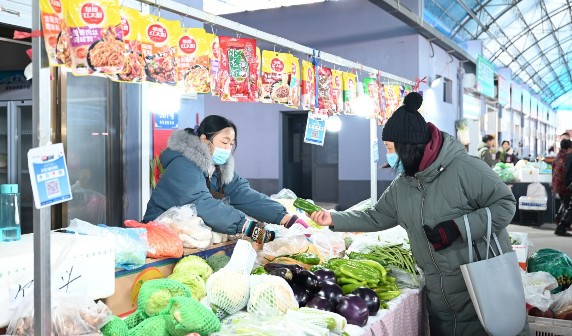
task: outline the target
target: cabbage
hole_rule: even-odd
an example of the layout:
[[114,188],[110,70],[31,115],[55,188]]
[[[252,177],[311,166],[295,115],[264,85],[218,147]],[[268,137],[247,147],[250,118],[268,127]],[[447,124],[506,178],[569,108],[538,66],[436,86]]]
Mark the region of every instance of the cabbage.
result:
[[153,316],[160,313],[164,309],[166,308],[172,296],[171,292],[167,289],[162,289],[153,293],[149,298],[144,308],[145,312],[148,316]]
[[200,301],[206,294],[206,288],[205,281],[198,274],[194,273],[182,272],[177,272],[179,273],[174,273],[167,278],[178,281],[188,287],[191,293],[193,299]]
[[183,258],[174,266],[173,274],[180,273],[192,274],[196,274],[200,276],[205,282],[213,272],[212,268],[207,264],[205,260],[200,257],[191,255]]

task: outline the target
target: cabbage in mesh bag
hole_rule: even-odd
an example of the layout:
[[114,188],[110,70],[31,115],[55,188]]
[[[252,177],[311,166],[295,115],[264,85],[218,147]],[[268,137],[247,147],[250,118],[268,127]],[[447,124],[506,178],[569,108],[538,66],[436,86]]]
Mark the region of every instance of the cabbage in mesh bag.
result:
[[167,324],[168,331],[171,336],[184,336],[192,332],[198,333],[202,336],[207,336],[211,333],[219,330],[221,325],[219,320],[213,312],[194,299],[183,297],[176,297],[171,299],[170,314]]
[[145,282],[142,284],[138,298],[138,310],[142,310],[147,316],[153,316],[164,313],[172,297],[180,296],[191,297],[189,289],[184,285],[178,281],[167,279],[153,279]]
[[249,275],[239,270],[235,269],[224,268],[212,274],[207,281],[206,285],[208,302],[213,310],[219,317],[236,313],[242,309],[247,305],[249,296]]
[[146,319],[134,328],[129,330],[128,336],[170,336],[167,330],[167,324],[168,316],[164,315],[161,315],[152,317]]
[[113,316],[111,320],[104,325],[100,330],[103,335],[106,336],[127,336],[129,331],[125,322],[125,321],[120,318],[116,316]]
[[248,312],[261,317],[268,316],[283,315],[290,309],[298,308],[298,304],[294,296],[292,289],[284,279],[276,276],[268,275],[252,275],[250,283],[250,296],[247,308]]

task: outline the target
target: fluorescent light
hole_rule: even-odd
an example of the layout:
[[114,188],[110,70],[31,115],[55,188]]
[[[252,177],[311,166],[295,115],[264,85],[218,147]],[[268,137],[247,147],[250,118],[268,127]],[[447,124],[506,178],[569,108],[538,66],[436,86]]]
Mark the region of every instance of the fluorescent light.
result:
[[340,131],[342,127],[342,123],[340,118],[338,115],[334,115],[327,118],[326,125],[327,131],[336,133]]
[[149,88],[148,100],[149,104],[148,105],[150,112],[163,114],[174,113],[178,112],[180,110],[181,100],[181,91],[177,87],[173,87],[166,85],[151,85]]

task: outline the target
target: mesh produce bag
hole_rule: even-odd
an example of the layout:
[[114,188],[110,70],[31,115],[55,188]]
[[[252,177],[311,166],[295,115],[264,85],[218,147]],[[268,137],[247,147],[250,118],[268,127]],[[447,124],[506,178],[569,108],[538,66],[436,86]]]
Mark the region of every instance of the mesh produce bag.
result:
[[172,297],[180,296],[191,297],[189,289],[184,285],[178,281],[167,279],[153,279],[145,282],[142,284],[138,298],[138,310],[143,312],[148,316],[153,316],[166,313],[165,308],[167,308]]
[[167,321],[169,317],[165,315],[160,315],[146,319],[134,328],[129,330],[129,336],[170,336],[167,330]]
[[143,228],[147,230],[147,236],[150,248],[155,252],[148,252],[147,256],[151,258],[180,258],[183,254],[183,246],[181,241],[176,233],[169,226],[153,222],[143,224],[133,220],[127,220],[123,223],[128,227],[135,228]]
[[212,274],[207,281],[206,285],[208,301],[213,310],[219,317],[236,313],[242,309],[247,305],[249,296],[249,275],[244,273],[240,270],[226,267]]
[[284,279],[276,276],[268,275],[252,275],[250,282],[250,296],[247,308],[248,312],[260,317],[283,315],[290,309],[298,308],[298,303],[294,296],[292,289]]
[[219,320],[213,312],[205,307],[199,302],[192,298],[180,297],[171,298],[170,315],[166,325],[171,336],[184,336],[192,332],[198,333],[202,336],[207,336],[213,332],[219,331],[221,325]]
[[127,317],[124,321],[128,329],[131,329],[135,327],[148,317],[147,316],[142,310],[137,310]]
[[289,318],[286,315],[262,318],[251,314],[246,316],[241,314],[238,318],[230,317],[227,323],[222,324],[220,332],[211,333],[211,336],[232,336],[236,335],[247,336],[273,336],[277,335],[300,336],[328,336],[332,335],[328,329],[320,327],[302,320]]
[[128,331],[127,325],[124,320],[116,316],[113,316],[111,320],[100,329],[101,333],[105,336],[128,336],[128,335],[129,329]]
[[167,278],[178,281],[185,285],[189,290],[193,299],[197,300],[201,300],[206,294],[206,286],[205,282],[198,274],[186,272],[181,272],[177,273],[173,273]]
[[341,334],[344,330],[347,324],[347,320],[342,316],[336,313],[320,310],[312,308],[303,307],[297,310],[290,310],[286,313],[286,317],[295,321],[304,321],[312,324],[319,327],[328,329],[330,331],[337,334]]
[[542,271],[547,272],[556,278],[559,286],[553,290],[553,293],[557,293],[566,289],[572,284],[572,261],[569,256],[557,250],[551,249],[540,249],[533,254],[528,260],[527,267],[528,272],[535,272]]

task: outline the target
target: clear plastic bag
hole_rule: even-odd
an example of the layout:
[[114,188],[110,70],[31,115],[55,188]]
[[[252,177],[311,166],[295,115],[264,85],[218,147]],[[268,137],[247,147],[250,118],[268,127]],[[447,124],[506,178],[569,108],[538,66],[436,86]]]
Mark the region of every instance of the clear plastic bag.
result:
[[345,242],[342,234],[340,233],[334,232],[328,229],[322,230],[314,230],[310,238],[312,242],[316,247],[324,259],[326,261],[332,258],[342,257],[345,251]]
[[419,274],[417,275],[412,274],[406,271],[396,267],[392,265],[388,265],[387,268],[391,271],[391,275],[396,279],[397,286],[401,289],[406,288],[410,288],[414,289],[424,287],[424,279],[422,271],[417,267],[416,267]]
[[247,336],[266,336],[283,335],[286,333],[290,336],[331,336],[330,332],[327,328],[323,328],[307,322],[303,320],[296,319],[287,315],[263,317],[263,318],[253,314],[245,313],[240,312],[236,315],[229,317],[224,320],[220,331],[210,335],[213,336],[232,336],[236,335]]
[[298,304],[294,296],[292,289],[284,279],[276,276],[266,275],[252,275],[250,278],[250,295],[247,307],[248,312],[260,317],[270,317],[284,314],[290,309],[294,309],[298,308]]
[[295,200],[297,197],[295,193],[289,189],[283,188],[285,189],[280,190],[277,194],[274,194],[269,197],[272,199],[282,199]]
[[568,289],[553,296],[554,301],[551,307],[554,312],[556,319],[563,319],[572,320],[572,287],[569,287]]
[[154,222],[166,225],[170,227],[176,232],[185,248],[205,248],[210,245],[212,238],[212,229],[206,225],[202,219],[198,217],[195,205],[191,204],[187,204],[179,207],[172,207],[155,219]]
[[555,278],[550,274],[546,272],[539,272],[527,273],[521,270],[521,274],[524,288],[526,303],[541,310],[542,312],[546,312],[550,307],[553,302],[553,298],[551,296],[550,291],[559,286]]
[[150,249],[147,239],[147,230],[140,228],[130,228],[108,227],[104,227],[113,235],[113,239],[115,243],[115,267],[129,270],[138,268],[145,265],[147,254]]
[[151,248],[154,252],[150,251],[146,254],[149,258],[180,258],[183,254],[183,245],[177,234],[167,225],[151,222],[143,224],[133,220],[127,220],[123,223],[128,227],[135,228],[143,228],[147,230],[147,237]]

